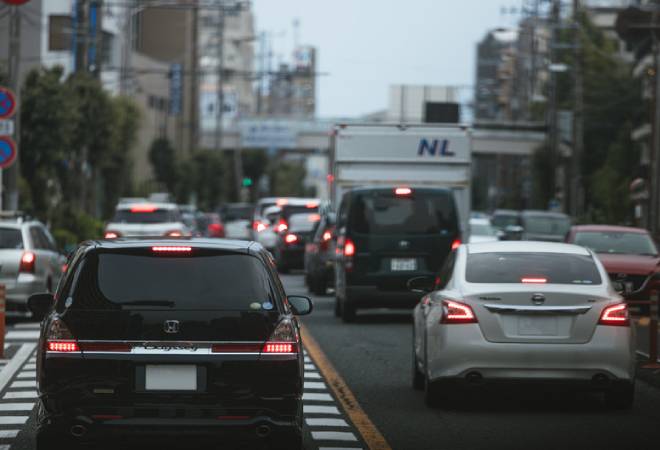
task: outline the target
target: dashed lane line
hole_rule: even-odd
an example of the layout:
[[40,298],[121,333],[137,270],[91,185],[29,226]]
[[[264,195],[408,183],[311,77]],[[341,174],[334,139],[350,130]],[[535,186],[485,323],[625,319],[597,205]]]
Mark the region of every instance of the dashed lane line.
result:
[[30,356],[31,356],[36,347],[36,343],[24,343],[19,349],[12,359],[8,362],[0,372],[0,392],[2,392],[12,379],[16,373]]
[[330,387],[342,408],[348,415],[348,417],[357,429],[368,448],[372,450],[391,450],[391,448],[383,436],[364,411],[359,404],[356,398],[342,378],[329,361],[312,335],[308,332],[306,327],[302,325],[301,329],[302,337],[309,356],[310,356],[322,375],[324,380]]

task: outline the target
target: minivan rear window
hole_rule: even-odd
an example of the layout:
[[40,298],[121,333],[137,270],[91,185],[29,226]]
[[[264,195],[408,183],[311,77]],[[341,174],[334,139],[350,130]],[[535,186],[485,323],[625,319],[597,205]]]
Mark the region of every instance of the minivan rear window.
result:
[[0,228],[0,249],[23,249],[23,242],[21,230],[12,228]]
[[452,235],[458,232],[458,220],[453,195],[449,192],[413,191],[411,195],[397,196],[392,192],[374,191],[354,194],[351,201],[349,217],[349,228],[356,233],[378,235],[422,235],[427,234]]
[[77,276],[77,282],[72,293],[74,308],[99,310],[108,309],[137,308],[193,310],[257,311],[275,309],[268,272],[260,260],[250,255],[205,253],[198,256],[149,254],[143,253],[100,253],[87,256]]
[[602,283],[598,269],[592,257],[588,255],[550,253],[532,253],[496,252],[494,253],[476,253],[468,255],[466,266],[466,281],[473,283],[523,283],[546,284],[598,285]]

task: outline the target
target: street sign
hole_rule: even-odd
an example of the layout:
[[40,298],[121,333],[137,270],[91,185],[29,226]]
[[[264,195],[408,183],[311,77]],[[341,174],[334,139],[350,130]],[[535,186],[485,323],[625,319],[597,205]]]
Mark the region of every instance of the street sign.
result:
[[22,5],[30,1],[31,0],[3,0],[5,4],[17,6]]
[[0,87],[0,119],[7,119],[13,116],[15,112],[16,108],[16,97],[12,91],[4,87]]
[[11,138],[7,137],[0,137],[0,169],[4,169],[12,165],[15,160],[17,155],[16,150],[16,146],[14,142]]
[[10,136],[14,134],[14,122],[11,120],[0,120],[0,136]]

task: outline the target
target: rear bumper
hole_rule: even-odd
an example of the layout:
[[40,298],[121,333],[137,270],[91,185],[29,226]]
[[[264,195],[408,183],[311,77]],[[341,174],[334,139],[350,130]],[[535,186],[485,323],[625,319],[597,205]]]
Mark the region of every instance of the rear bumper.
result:
[[281,248],[278,255],[280,259],[277,263],[288,268],[293,269],[304,269],[304,247],[302,248],[297,248],[293,249],[287,248]]
[[466,379],[469,374],[477,373],[485,380],[546,380],[576,382],[587,382],[602,374],[610,381],[633,381],[636,367],[633,333],[630,327],[597,327],[592,339],[584,344],[537,344],[497,343],[486,341],[478,324],[460,325],[436,326],[428,337],[427,347],[429,379],[434,380],[451,378],[456,379]]
[[413,309],[419,302],[422,295],[406,291],[388,291],[380,290],[375,286],[348,286],[346,289],[346,294],[349,302],[356,307],[364,309],[373,308],[398,308]]
[[20,274],[14,283],[6,284],[6,316],[30,316],[27,306],[28,297],[36,293],[45,292],[47,289],[45,280],[40,279],[32,274]]

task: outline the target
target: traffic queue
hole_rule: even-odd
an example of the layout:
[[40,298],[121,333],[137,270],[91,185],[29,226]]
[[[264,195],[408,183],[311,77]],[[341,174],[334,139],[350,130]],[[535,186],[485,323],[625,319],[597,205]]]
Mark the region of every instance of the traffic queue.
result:
[[[548,211],[496,211],[491,215],[470,212],[470,134],[464,127],[405,127],[381,128],[341,125],[336,133],[331,199],[267,196],[253,204],[230,204],[206,214],[160,197],[122,199],[102,239],[84,242],[70,255],[60,282],[30,296],[26,303],[35,318],[42,321],[37,363],[39,399],[37,441],[39,449],[70,447],[112,438],[136,439],[179,435],[253,443],[261,448],[303,449],[302,399],[304,360],[299,318],[314,310],[310,298],[286,293],[279,274],[302,274],[312,295],[334,294],[334,313],[347,327],[368,310],[386,308],[413,311],[411,367],[402,367],[430,407],[450,406],[462,389],[493,384],[552,384],[602,393],[607,406],[623,410],[633,406],[635,389],[635,337],[626,301],[657,284],[658,250],[651,237],[640,229],[574,225],[566,215]],[[6,231],[2,241],[17,240],[16,232]]]

